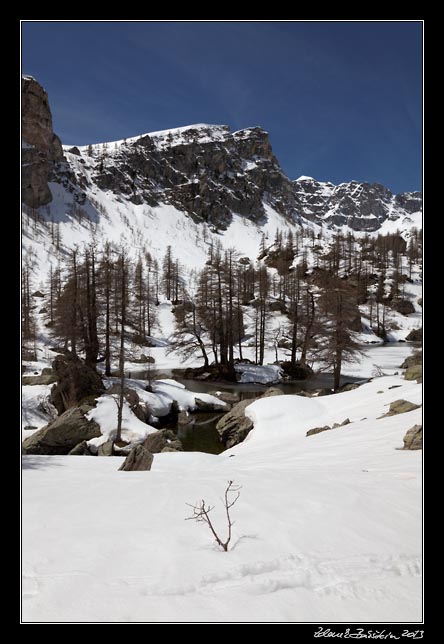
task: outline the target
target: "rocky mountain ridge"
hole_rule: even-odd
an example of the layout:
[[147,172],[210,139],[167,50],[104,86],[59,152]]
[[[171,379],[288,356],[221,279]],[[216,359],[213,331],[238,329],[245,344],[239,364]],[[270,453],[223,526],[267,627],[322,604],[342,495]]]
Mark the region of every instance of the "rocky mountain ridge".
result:
[[257,126],[232,133],[227,126],[201,124],[146,134],[122,141],[78,147],[62,147],[52,128],[52,119],[46,92],[34,78],[25,75],[22,80],[22,200],[29,208],[38,208],[51,202],[52,196],[48,183],[58,184],[70,193],[77,204],[83,204],[90,193],[98,190],[112,194],[120,201],[140,205],[155,206],[169,204],[191,217],[195,223],[206,222],[214,230],[225,230],[230,224],[235,213],[261,226],[266,220],[268,206],[294,224],[306,220],[331,227],[346,226],[355,231],[378,231],[385,221],[400,221],[422,210],[422,195],[418,192],[394,195],[385,186],[354,181],[336,186],[307,177],[292,181],[286,176],[273,153],[267,132]]

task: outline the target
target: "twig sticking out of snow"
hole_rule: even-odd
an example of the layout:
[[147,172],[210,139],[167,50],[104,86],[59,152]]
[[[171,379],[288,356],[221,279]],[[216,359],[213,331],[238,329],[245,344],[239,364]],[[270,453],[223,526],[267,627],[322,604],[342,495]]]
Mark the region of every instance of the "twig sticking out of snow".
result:
[[[232,536],[232,527],[234,523],[231,519],[230,510],[237,501],[240,495],[241,486],[235,485],[233,481],[229,480],[224,495],[224,504],[226,515],[228,530],[228,535],[226,540],[222,541],[215,529],[209,516],[209,514],[214,508],[214,506],[206,505],[205,499],[203,499],[195,504],[185,504],[192,508],[193,512],[192,516],[186,518],[185,520],[193,520],[206,523],[211,531],[218,545],[226,552]],[[237,495],[230,502],[230,495],[235,494]]]

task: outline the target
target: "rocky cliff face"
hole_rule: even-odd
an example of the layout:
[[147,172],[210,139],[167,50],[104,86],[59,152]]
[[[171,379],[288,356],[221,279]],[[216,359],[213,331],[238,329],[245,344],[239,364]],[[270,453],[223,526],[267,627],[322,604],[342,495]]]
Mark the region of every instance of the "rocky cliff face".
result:
[[395,220],[422,210],[422,195],[418,192],[393,195],[390,190],[379,184],[362,183],[354,181],[336,186],[327,182],[319,182],[310,177],[301,177],[293,183],[298,210],[302,216],[315,222],[341,226],[346,225],[354,230],[369,231],[376,231],[386,219]]
[[272,151],[267,133],[258,127],[231,133],[227,126],[196,125],[159,133],[148,134],[128,141],[108,144],[104,147],[80,148],[81,154],[93,168],[92,180],[99,188],[121,194],[135,204],[146,203],[153,206],[162,203],[169,203],[186,212],[195,220],[207,222],[216,228],[225,228],[231,221],[233,212],[260,223],[265,217],[264,200],[284,216],[297,217],[295,198],[291,181],[286,177]]
[[76,204],[85,205],[89,192],[101,191],[111,193],[120,201],[151,206],[169,204],[186,213],[196,222],[206,222],[215,230],[227,229],[235,213],[260,225],[265,222],[267,206],[294,222],[309,220],[331,226],[348,226],[353,230],[377,231],[386,220],[398,220],[422,209],[421,193],[394,195],[384,186],[353,181],[336,186],[307,177],[292,181],[285,175],[273,153],[267,133],[258,126],[232,133],[227,126],[196,125],[142,135],[129,140],[65,149],[66,163],[59,139],[53,132],[51,115],[46,92],[32,77],[24,77],[22,82],[23,200],[30,207],[37,208],[52,201],[48,181],[59,183],[69,193]]
[[50,202],[52,198],[48,184],[54,169],[54,164],[63,160],[63,150],[60,140],[54,133],[52,127],[52,118],[46,91],[41,86],[35,79],[25,75],[22,79],[22,199],[25,204],[33,208],[37,208]]

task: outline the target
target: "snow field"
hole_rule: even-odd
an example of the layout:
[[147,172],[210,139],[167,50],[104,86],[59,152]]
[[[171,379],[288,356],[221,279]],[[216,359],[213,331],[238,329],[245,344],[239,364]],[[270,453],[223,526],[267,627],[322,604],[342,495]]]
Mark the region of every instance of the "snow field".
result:
[[[395,376],[379,378],[355,390],[319,399],[285,396],[256,401],[247,408],[256,425],[245,442],[217,456],[199,453],[156,454],[151,472],[117,472],[122,458],[24,456],[23,464],[23,621],[199,622],[300,621],[414,622],[421,620],[421,452],[399,451],[406,430],[421,420],[421,410],[377,420],[397,397],[420,403],[422,387]],[[183,520],[192,512],[186,505],[202,498],[216,507],[213,512],[215,525],[225,532],[221,499],[228,478],[243,486],[240,497],[232,512],[235,521],[231,551],[220,552],[206,526]],[[342,421],[348,416],[352,424],[307,438],[305,433],[310,427]]]

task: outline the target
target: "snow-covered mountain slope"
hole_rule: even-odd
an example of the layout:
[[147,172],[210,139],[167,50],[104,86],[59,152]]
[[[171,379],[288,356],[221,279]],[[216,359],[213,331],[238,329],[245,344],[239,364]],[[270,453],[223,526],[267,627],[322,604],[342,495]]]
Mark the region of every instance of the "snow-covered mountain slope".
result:
[[382,185],[353,181],[335,186],[328,182],[320,182],[310,177],[302,176],[293,183],[300,213],[306,218],[316,222],[336,227],[348,227],[355,231],[382,232],[394,232],[397,228],[401,230],[415,226],[421,228],[422,206],[422,196],[420,192],[406,193],[395,195]]
[[[420,622],[422,618],[421,577],[421,451],[400,451],[406,431],[421,420],[421,409],[381,419],[391,401],[401,398],[420,404],[421,386],[395,376],[379,378],[353,391],[315,399],[284,395],[255,402],[246,409],[256,425],[245,442],[217,456],[200,453],[156,453],[151,472],[118,472],[122,458],[23,456],[23,621],[220,622]],[[223,507],[220,500],[229,478],[242,486],[240,499],[232,509],[234,524],[231,549],[226,553],[218,549],[206,525],[183,520],[191,513],[186,504],[201,499],[216,506],[212,515],[217,528],[225,534]],[[340,422],[349,417],[351,423],[343,427],[307,437],[306,431],[315,426]]]
[[126,248],[131,256],[135,257],[146,250],[159,260],[163,257],[167,244],[173,245],[184,266],[191,268],[204,265],[209,244],[220,241],[225,248],[232,247],[255,262],[258,255],[262,236],[272,242],[277,229],[298,231],[303,226],[328,236],[330,231],[352,229],[359,236],[368,231],[394,232],[398,228],[405,237],[411,228],[421,226],[421,197],[420,193],[395,195],[382,186],[352,182],[337,187],[304,176],[293,182],[286,177],[272,151],[267,133],[257,127],[231,133],[227,126],[201,124],[141,135],[126,140],[79,147],[61,147],[52,129],[48,98],[42,87],[31,76],[23,79],[23,176],[24,224],[23,231],[25,258],[30,254],[35,279],[39,281],[46,275],[50,264],[56,261],[54,242],[66,249],[95,241],[109,240]]

